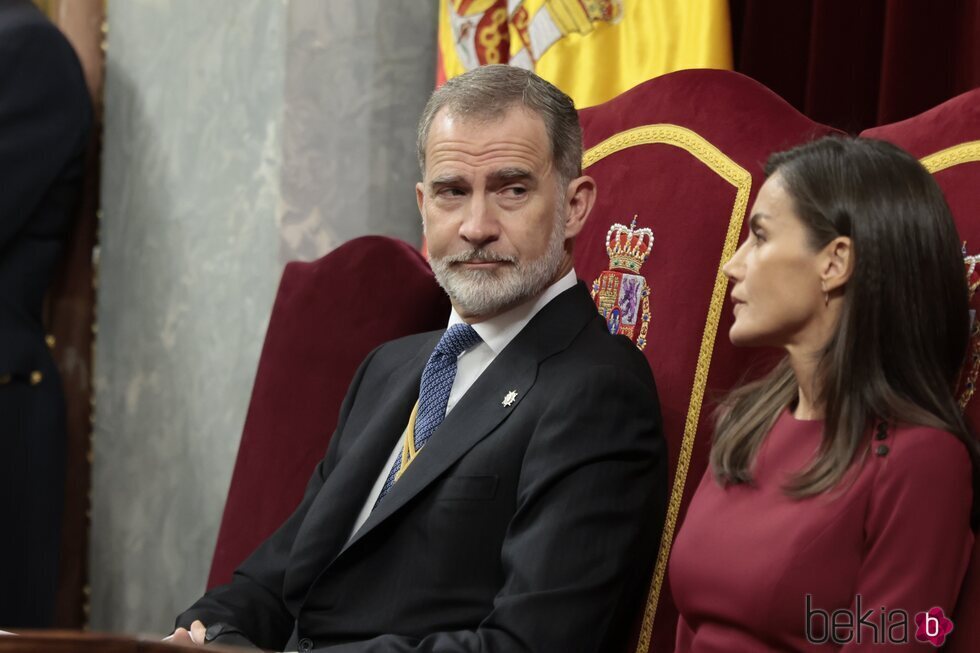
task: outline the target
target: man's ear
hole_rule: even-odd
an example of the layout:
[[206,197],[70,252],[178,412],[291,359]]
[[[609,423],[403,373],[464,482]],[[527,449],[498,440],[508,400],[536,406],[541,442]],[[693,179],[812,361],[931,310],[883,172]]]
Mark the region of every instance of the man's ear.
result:
[[565,239],[576,237],[582,229],[594,205],[596,194],[596,182],[591,176],[580,176],[570,182],[567,188],[565,197],[566,204]]
[[424,239],[427,230],[426,226],[424,202],[425,202],[424,182],[418,182],[415,187],[416,193],[417,203],[421,219],[423,234]]
[[851,238],[845,236],[841,236],[834,239],[824,247],[821,257],[821,285],[826,293],[842,287],[847,283],[853,271],[854,258]]

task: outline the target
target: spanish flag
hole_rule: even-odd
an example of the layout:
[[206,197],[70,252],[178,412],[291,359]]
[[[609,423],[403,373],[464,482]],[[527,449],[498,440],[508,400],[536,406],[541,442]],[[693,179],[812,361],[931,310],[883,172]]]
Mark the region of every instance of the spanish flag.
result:
[[440,0],[439,37],[439,62],[436,84],[483,64],[508,63],[535,71],[570,95],[579,109],[599,104],[652,77],[683,68],[732,68],[732,52],[728,0]]

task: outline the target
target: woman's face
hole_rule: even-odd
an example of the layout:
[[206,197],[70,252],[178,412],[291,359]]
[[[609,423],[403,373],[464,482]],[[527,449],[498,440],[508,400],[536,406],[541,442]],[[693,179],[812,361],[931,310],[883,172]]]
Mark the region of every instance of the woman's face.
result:
[[793,202],[778,172],[769,177],[760,189],[749,219],[750,234],[722,269],[733,283],[731,298],[734,304],[734,322],[729,333],[731,342],[736,345],[791,347],[797,345],[822,346],[826,338],[825,295],[821,287],[821,255],[809,244],[806,227],[794,210]]

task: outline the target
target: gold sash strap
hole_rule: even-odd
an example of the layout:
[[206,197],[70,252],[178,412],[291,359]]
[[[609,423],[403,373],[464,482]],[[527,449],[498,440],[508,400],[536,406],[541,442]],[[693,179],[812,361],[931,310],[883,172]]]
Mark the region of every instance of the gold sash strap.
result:
[[418,410],[418,401],[416,401],[411,413],[408,423],[403,434],[403,445],[400,468],[396,474],[395,481],[397,481],[417,455],[420,452],[415,448],[414,439],[414,434],[416,421]]

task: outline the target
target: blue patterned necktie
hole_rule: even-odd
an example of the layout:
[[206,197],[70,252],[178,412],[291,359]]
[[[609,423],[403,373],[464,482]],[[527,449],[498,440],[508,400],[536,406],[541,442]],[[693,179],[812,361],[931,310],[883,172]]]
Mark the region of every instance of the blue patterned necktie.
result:
[[[414,443],[416,451],[420,451],[430,436],[444,420],[449,397],[457,371],[457,360],[460,354],[483,340],[469,324],[461,323],[452,326],[445,332],[430,357],[422,373],[414,435]],[[375,505],[376,507],[393,486],[401,466],[401,456],[397,456]]]

